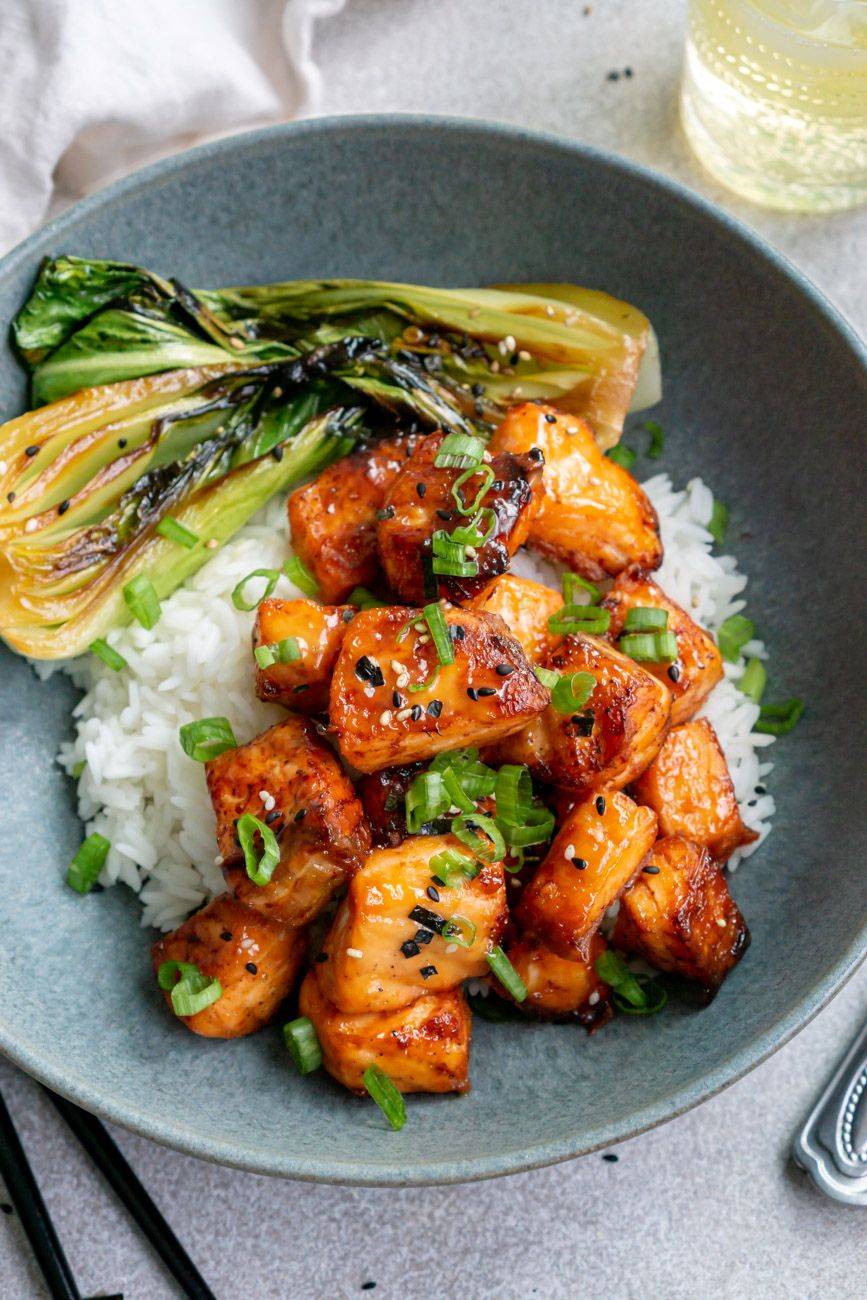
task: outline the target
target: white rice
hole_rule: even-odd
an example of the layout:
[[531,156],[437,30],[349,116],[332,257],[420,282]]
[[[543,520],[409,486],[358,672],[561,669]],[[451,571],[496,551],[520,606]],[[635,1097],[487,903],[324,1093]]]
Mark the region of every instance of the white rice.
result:
[[[127,661],[130,667],[114,673],[92,654],[61,664],[34,664],[43,678],[60,668],[85,692],[74,711],[76,737],[62,747],[58,760],[68,773],[83,761],[86,765],[78,781],[78,810],[88,832],[98,831],[112,843],[100,880],[103,887],[121,881],[140,894],[142,923],[167,931],[224,888],[216,854],[215,825],[202,767],[185,756],[178,742],[178,727],[197,718],[226,715],[240,744],[286,715],[279,706],[262,704],[253,694],[250,637],[253,614],[236,611],[229,596],[238,581],[255,568],[279,567],[290,553],[285,502],[275,498],[194,576],[163,603],[161,621],[149,632],[137,624],[110,633],[106,639]],[[661,586],[711,631],[745,605],[742,595],[747,582],[731,556],[713,556],[707,526],[714,502],[710,490],[698,479],[676,493],[667,474],[659,474],[643,485],[659,514],[666,559],[658,575]],[[771,794],[755,794],[773,765],[760,762],[760,751],[774,739],[751,732],[760,711],[735,686],[744,668],[726,665],[726,679],[715,689],[702,713],[713,723],[726,755],[745,822],[765,838],[775,809]],[[275,595],[302,595],[282,576]],[[729,869],[758,846],[753,845],[734,854]],[[746,653],[765,657],[764,647],[756,641]],[[548,567],[531,561],[537,577]],[[527,559],[515,567],[527,571]]]

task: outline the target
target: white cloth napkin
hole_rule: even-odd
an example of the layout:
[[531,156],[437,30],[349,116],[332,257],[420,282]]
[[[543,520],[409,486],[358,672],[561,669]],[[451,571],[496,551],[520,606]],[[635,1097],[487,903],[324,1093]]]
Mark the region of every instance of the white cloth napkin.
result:
[[319,89],[318,71],[311,55],[314,21],[338,13],[344,0],[0,0],[0,253],[5,252],[63,204],[144,163],[207,138],[309,112],[315,105]]

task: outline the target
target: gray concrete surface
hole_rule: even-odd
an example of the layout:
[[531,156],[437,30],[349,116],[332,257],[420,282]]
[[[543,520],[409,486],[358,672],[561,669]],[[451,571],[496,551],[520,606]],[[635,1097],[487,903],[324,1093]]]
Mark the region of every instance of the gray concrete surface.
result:
[[[368,1294],[387,1300],[412,1296],[552,1300],[732,1300],[862,1296],[867,1275],[867,1222],[863,1213],[822,1199],[787,1159],[792,1132],[867,1013],[867,972],[862,971],[821,1015],[785,1048],[740,1083],[686,1116],[620,1146],[616,1164],[596,1157],[486,1184],[415,1190],[369,1190],[284,1183],[210,1166],[116,1130],[118,1141],[222,1300],[249,1295],[259,1300],[335,1300]],[[559,132],[618,152],[661,170],[725,206],[769,239],[809,275],[862,331],[866,330],[867,211],[811,219],[774,215],[738,202],[708,179],[693,161],[676,125],[675,104],[685,5],[676,0],[438,0],[351,0],[345,13],[320,28],[316,46],[326,85],[324,112],[385,110],[438,111],[496,119]],[[178,1293],[32,1082],[0,1062],[0,1080],[85,1295],[123,1292],[127,1300],[162,1300]],[[45,1295],[15,1216],[0,1213],[0,1300],[28,1300]],[[629,66],[633,78],[607,81],[607,72]]]

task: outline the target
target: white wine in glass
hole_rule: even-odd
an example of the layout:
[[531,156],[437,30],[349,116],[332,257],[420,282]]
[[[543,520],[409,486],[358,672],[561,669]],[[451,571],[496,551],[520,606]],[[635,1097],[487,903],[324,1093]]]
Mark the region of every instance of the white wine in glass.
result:
[[717,178],[744,197],[767,206],[808,212],[827,211],[867,202],[867,0],[690,0],[685,64],[681,95],[681,118],[690,143],[703,164]]

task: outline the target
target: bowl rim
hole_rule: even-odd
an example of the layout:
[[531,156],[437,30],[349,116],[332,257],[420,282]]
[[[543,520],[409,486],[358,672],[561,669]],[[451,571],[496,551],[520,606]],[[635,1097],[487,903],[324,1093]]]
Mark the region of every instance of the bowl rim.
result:
[[[635,1136],[680,1115],[732,1085],[782,1047],[822,1010],[867,957],[867,918],[859,934],[831,965],[810,991],[777,1020],[701,1078],[681,1085],[664,1101],[638,1108],[631,1117],[573,1136],[468,1159],[444,1159],[402,1168],[397,1154],[388,1161],[360,1164],[351,1160],[293,1158],[196,1132],[109,1095],[87,1080],[71,1079],[46,1062],[38,1049],[26,1043],[0,1023],[0,1052],[28,1074],[74,1103],[137,1134],[196,1157],[253,1172],[314,1182],[366,1186],[418,1186],[457,1183],[528,1171],[587,1154]],[[0,259],[0,281],[19,270],[46,239],[61,234],[77,220],[205,161],[255,149],[282,138],[363,134],[375,130],[496,139],[545,150],[629,176],[726,231],[795,287],[809,302],[824,325],[847,345],[867,375],[867,348],[846,318],[800,270],[749,226],[684,185],[634,161],[559,135],[481,119],[435,114],[371,113],[312,118],[237,132],[156,161],[100,188],[40,227]]]

